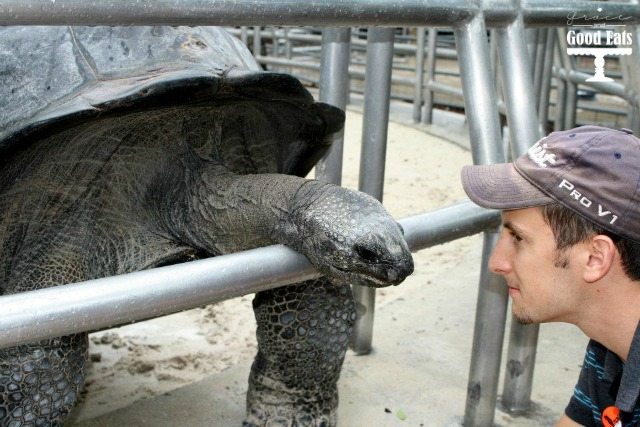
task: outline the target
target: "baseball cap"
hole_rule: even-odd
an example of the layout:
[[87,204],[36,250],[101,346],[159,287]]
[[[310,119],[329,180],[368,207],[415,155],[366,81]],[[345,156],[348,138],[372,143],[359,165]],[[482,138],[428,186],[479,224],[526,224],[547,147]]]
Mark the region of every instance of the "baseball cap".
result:
[[556,201],[590,221],[619,236],[640,242],[640,140],[628,129],[617,130],[596,126],[583,126],[574,129],[552,133],[538,141],[524,154],[511,163],[463,167],[462,174],[463,187],[470,199],[480,206],[503,210],[519,209],[545,205]]

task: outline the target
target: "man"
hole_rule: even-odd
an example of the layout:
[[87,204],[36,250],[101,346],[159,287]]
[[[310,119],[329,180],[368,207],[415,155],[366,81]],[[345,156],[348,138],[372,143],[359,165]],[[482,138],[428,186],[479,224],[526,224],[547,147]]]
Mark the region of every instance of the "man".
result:
[[512,302],[514,315],[523,323],[560,321],[575,324],[590,338],[583,367],[573,396],[557,426],[594,426],[635,425],[640,419],[640,327],[640,140],[627,130],[615,130],[593,126],[584,126],[572,130],[553,133],[539,141],[513,163],[465,167],[462,172],[463,187],[472,201],[484,207],[502,210],[503,230],[489,262],[491,270],[505,277]]

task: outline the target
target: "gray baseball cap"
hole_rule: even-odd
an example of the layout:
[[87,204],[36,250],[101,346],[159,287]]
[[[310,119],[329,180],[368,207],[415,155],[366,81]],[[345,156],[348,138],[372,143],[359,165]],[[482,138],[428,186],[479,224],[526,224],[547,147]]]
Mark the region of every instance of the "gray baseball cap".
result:
[[462,171],[462,181],[464,189],[471,200],[483,207],[505,210],[519,209],[545,205],[557,201],[571,210],[614,234],[640,242],[640,140],[627,129],[616,130],[595,126],[582,126],[574,129],[552,133],[534,144],[526,154],[509,163],[475,166],[465,166]]

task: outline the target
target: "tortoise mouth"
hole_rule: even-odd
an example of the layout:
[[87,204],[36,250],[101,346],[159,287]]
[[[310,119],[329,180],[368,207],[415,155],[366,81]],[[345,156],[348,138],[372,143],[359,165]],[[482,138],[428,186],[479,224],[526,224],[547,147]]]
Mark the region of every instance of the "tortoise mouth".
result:
[[344,275],[346,279],[345,281],[353,284],[377,287],[396,286],[403,282],[405,278],[413,272],[413,263],[411,263],[410,268],[406,269],[392,267],[375,269],[377,271],[357,271],[336,266],[332,266],[333,269],[340,271]]

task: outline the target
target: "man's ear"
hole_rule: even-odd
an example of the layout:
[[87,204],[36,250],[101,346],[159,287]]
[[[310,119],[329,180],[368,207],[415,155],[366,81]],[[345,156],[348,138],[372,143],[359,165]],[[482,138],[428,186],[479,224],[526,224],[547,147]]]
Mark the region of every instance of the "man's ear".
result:
[[589,252],[583,275],[583,279],[588,283],[592,283],[597,281],[607,275],[613,265],[615,258],[617,249],[613,241],[607,235],[594,235],[586,245],[586,250]]

